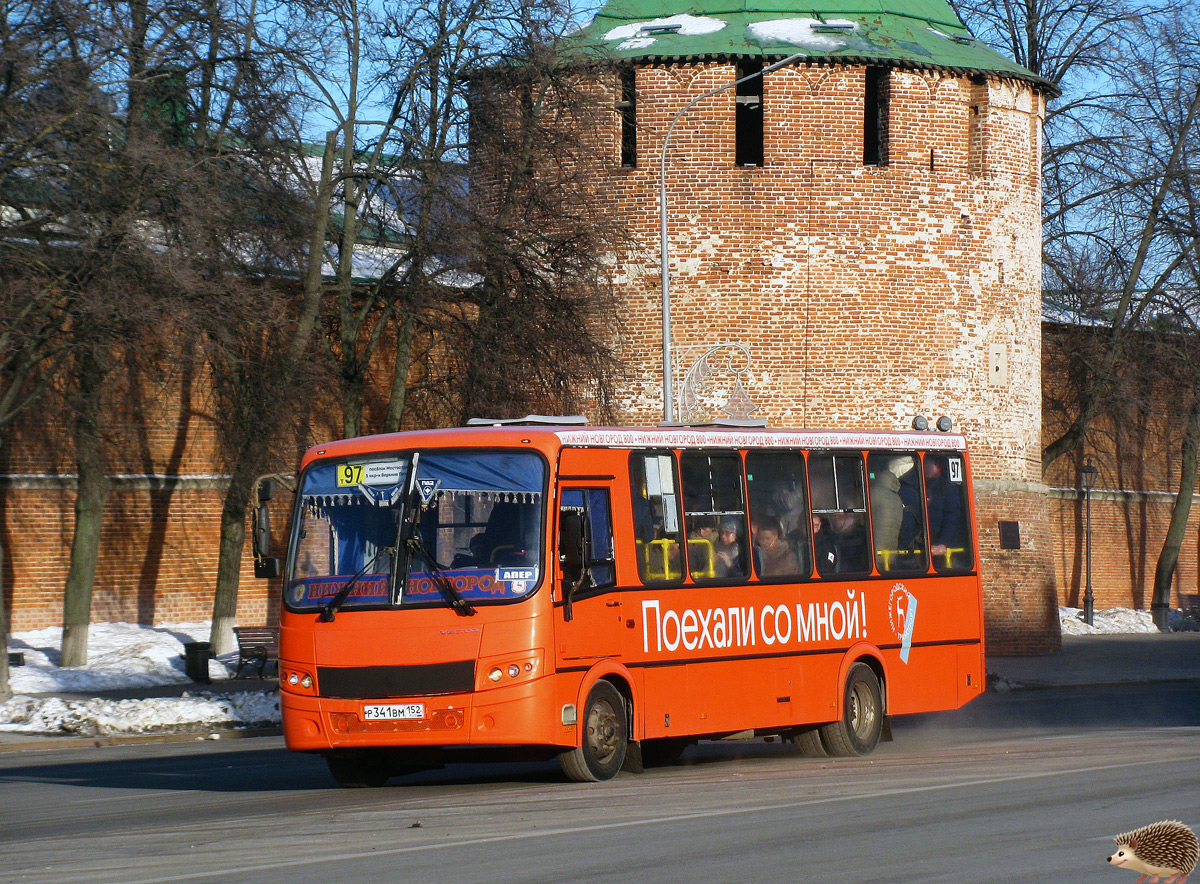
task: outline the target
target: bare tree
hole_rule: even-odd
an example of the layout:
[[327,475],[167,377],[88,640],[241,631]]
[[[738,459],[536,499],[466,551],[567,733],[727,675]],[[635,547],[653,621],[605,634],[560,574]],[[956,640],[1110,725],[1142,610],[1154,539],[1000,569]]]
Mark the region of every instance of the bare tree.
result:
[[[108,484],[108,391],[132,353],[152,339],[179,335],[229,341],[230,324],[250,307],[258,318],[283,315],[278,303],[293,303],[294,293],[256,282],[265,276],[296,272],[305,239],[298,223],[303,205],[280,171],[280,146],[278,115],[289,99],[283,74],[270,58],[252,51],[254,17],[276,13],[264,4],[98,0],[37,0],[22,20],[10,15],[1,61],[31,85],[23,93],[0,97],[0,154],[5,164],[4,270],[32,297],[31,317],[49,330],[45,343],[25,347],[44,367],[52,357],[72,368],[59,378],[74,443],[77,474],[76,517],[70,569],[64,592],[63,665],[86,662],[87,625]],[[6,389],[38,390],[14,368],[5,375]],[[3,329],[19,325],[20,314],[6,313]],[[286,385],[266,391],[287,401]],[[42,368],[36,383],[46,385],[50,374]]]
[[[1195,183],[1200,112],[1200,36],[1194,24],[1197,9],[1191,1],[1156,7],[1086,1],[1063,5],[1034,1],[1025,4],[965,2],[959,6],[978,35],[1010,50],[1019,61],[1064,88],[1064,101],[1051,109],[1046,123],[1044,265],[1050,298],[1093,329],[1073,336],[1075,351],[1065,354],[1072,397],[1047,403],[1062,412],[1062,430],[1043,451],[1043,470],[1079,447],[1103,415],[1116,433],[1123,415],[1151,413],[1146,397],[1167,388],[1171,405],[1181,412],[1179,484],[1168,528],[1155,568],[1151,608],[1157,625],[1165,629],[1173,579],[1196,485],[1200,426],[1197,276],[1194,271],[1198,231]],[[1147,420],[1137,420],[1140,433],[1150,432]]]
[[473,97],[476,188],[485,195],[473,208],[473,268],[480,282],[468,291],[472,309],[463,320],[471,327],[461,357],[460,416],[512,416],[531,410],[581,411],[588,402],[603,415],[609,411],[611,386],[622,370],[610,348],[617,316],[616,301],[604,264],[606,257],[627,242],[627,231],[597,204],[595,154],[587,136],[601,129],[612,106],[600,84],[605,82],[604,68],[585,69],[567,65],[555,54],[553,42],[531,29],[517,65],[497,65],[477,78]]
[[[573,17],[560,3],[533,4],[503,0],[421,3],[399,0],[380,4],[332,3],[311,19],[326,36],[320,57],[301,55],[296,62],[322,91],[342,147],[334,177],[339,183],[329,252],[335,308],[326,312],[327,340],[339,368],[344,434],[398,430],[411,410],[410,423],[454,420],[481,401],[499,403],[480,382],[485,374],[512,387],[505,399],[548,403],[568,400],[591,379],[608,377],[612,364],[583,315],[608,310],[612,303],[601,296],[600,254],[614,242],[614,228],[597,223],[600,213],[588,214],[582,171],[540,181],[543,206],[521,218],[520,211],[532,208],[530,160],[545,162],[539,172],[573,164],[564,133],[537,145],[537,157],[506,154],[522,205],[481,207],[467,183],[469,129],[490,130],[489,112],[507,107],[497,100],[484,112],[476,104],[485,72],[515,63],[532,81],[551,70],[550,48]],[[499,296],[496,286],[503,274],[493,268],[490,285],[482,264],[520,251],[527,271],[539,246],[547,246],[539,283]],[[598,97],[579,88],[569,92],[557,76],[557,100],[579,106]],[[534,133],[550,132],[548,103],[531,108],[544,119],[530,121]],[[510,368],[500,373],[484,367],[502,351]],[[463,403],[465,389],[476,390],[471,406]],[[548,245],[555,238],[563,244],[555,255]],[[464,386],[464,370],[475,380]],[[517,368],[524,358],[532,369]]]
[[[1112,391],[1127,355],[1124,349],[1142,314],[1178,268],[1178,258],[1163,257],[1169,191],[1184,154],[1178,128],[1165,130],[1146,118],[1147,72],[1139,61],[1154,49],[1157,25],[1170,16],[1170,9],[1123,0],[1116,3],[1088,0],[1064,4],[1041,0],[955,0],[954,6],[974,33],[1059,88],[1063,97],[1050,103],[1045,124],[1043,252],[1045,287],[1057,304],[1108,328],[1105,338],[1090,337],[1095,349],[1087,361],[1087,382],[1079,386],[1079,399],[1063,429],[1043,450],[1043,471],[1079,445]],[[1183,100],[1188,120],[1198,111],[1195,94]],[[1156,130],[1157,141],[1149,142],[1142,135],[1148,122]]]

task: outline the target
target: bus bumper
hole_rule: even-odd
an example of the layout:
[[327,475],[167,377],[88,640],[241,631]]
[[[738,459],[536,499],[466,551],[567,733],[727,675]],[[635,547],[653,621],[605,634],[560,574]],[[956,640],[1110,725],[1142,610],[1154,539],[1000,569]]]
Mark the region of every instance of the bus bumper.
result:
[[367,720],[362,713],[365,705],[396,703],[397,699],[334,699],[300,695],[281,690],[280,699],[284,736],[288,748],[295,751],[318,751],[349,748],[420,746],[515,745],[568,745],[573,738],[573,728],[564,739],[560,708],[547,680],[475,693],[419,698],[405,698],[405,702],[424,702],[425,716],[417,720]]

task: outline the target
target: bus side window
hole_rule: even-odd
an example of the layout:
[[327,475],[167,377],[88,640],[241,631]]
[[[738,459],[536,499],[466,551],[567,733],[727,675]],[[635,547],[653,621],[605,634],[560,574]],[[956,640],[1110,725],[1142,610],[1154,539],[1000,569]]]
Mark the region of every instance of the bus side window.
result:
[[584,586],[601,588],[615,585],[615,577],[610,497],[608,488],[567,488],[562,491],[560,506],[565,510],[582,511],[589,541],[590,556],[584,564],[588,578]]
[[928,569],[925,546],[925,525],[920,476],[915,453],[870,453],[868,460],[869,493],[876,565],[881,574],[922,573]]
[[803,458],[795,453],[771,453],[752,451],[746,454],[746,472],[752,530],[756,546],[755,565],[761,577],[783,577],[810,576],[812,572],[811,548],[809,539],[810,521],[806,500]]
[[813,453],[808,457],[808,466],[814,550],[818,572],[823,576],[839,573],[865,573],[870,571],[870,552],[868,547],[863,465],[861,454],[843,454]]
[[631,454],[630,466],[632,513],[639,573],[643,583],[656,584],[675,582],[682,578],[682,535],[679,517],[675,460],[670,453],[635,453]]
[[973,567],[970,514],[968,505],[964,463],[961,455],[925,454],[923,464],[929,531],[929,548],[935,569],[939,572],[966,570]]
[[740,457],[735,453],[706,454],[690,452],[681,456],[681,471],[685,519],[688,531],[688,554],[689,570],[693,579],[721,579],[747,576],[750,551],[742,487]]

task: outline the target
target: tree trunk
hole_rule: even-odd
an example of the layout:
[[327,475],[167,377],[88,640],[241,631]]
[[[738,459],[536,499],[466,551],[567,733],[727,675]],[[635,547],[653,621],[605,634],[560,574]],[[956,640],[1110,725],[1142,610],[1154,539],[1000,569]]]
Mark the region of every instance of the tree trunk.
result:
[[[245,519],[256,471],[262,466],[264,440],[269,434],[259,428],[251,439],[243,444],[223,503],[218,565],[210,640],[214,654],[225,654],[235,649],[234,633],[241,563],[245,537]],[[284,390],[292,384],[296,369],[305,355],[316,329],[323,289],[321,272],[331,190],[335,133],[328,133],[316,205],[316,222],[313,226],[304,286],[304,297],[301,312],[289,344],[287,359],[279,383]],[[264,413],[264,420],[277,424],[282,418],[277,408]],[[273,389],[259,390],[258,395],[274,401]]]
[[69,568],[64,589],[61,666],[81,666],[87,664],[87,645],[91,603],[109,481],[106,475],[100,433],[101,409],[100,396],[108,369],[90,351],[81,358],[78,377],[78,403],[75,424],[74,440],[78,477],[75,504],[75,521]]
[[1196,399],[1190,412],[1181,455],[1181,472],[1178,492],[1172,510],[1169,526],[1156,564],[1151,609],[1155,625],[1162,631],[1167,631],[1172,585],[1181,547],[1187,528],[1198,470],[1198,451],[1200,447],[1200,398]]
[[2,535],[0,535],[0,703],[7,701],[12,696],[8,660],[8,628],[3,579],[3,546]]
[[217,576],[217,591],[215,595],[210,640],[214,656],[229,653],[237,648],[233,629],[236,624],[238,592],[245,535],[245,524],[249,500],[253,487],[254,477],[246,465],[238,465],[227,489],[222,509]]
[[405,310],[397,330],[397,345],[390,396],[383,431],[391,434],[400,430],[406,400],[408,376],[410,364],[415,322],[412,313]]

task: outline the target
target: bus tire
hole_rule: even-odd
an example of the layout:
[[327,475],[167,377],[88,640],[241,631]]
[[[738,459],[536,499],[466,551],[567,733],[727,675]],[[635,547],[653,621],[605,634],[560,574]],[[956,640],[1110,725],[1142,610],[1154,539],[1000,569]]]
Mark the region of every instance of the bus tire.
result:
[[589,692],[581,720],[583,731],[580,746],[559,754],[560,765],[568,778],[576,782],[600,782],[614,778],[622,767],[628,746],[628,719],[624,698],[610,682],[601,680],[594,685]]
[[820,730],[816,727],[809,727],[795,734],[792,739],[803,757],[825,757],[829,754],[826,750],[821,738]]
[[325,756],[329,771],[338,785],[344,788],[373,788],[383,786],[392,775],[392,769],[388,760],[382,753],[360,750],[331,753]]
[[879,742],[883,726],[884,714],[880,684],[875,672],[866,663],[856,663],[850,668],[845,685],[841,720],[820,726],[821,741],[829,755],[842,757],[863,756],[871,753]]

